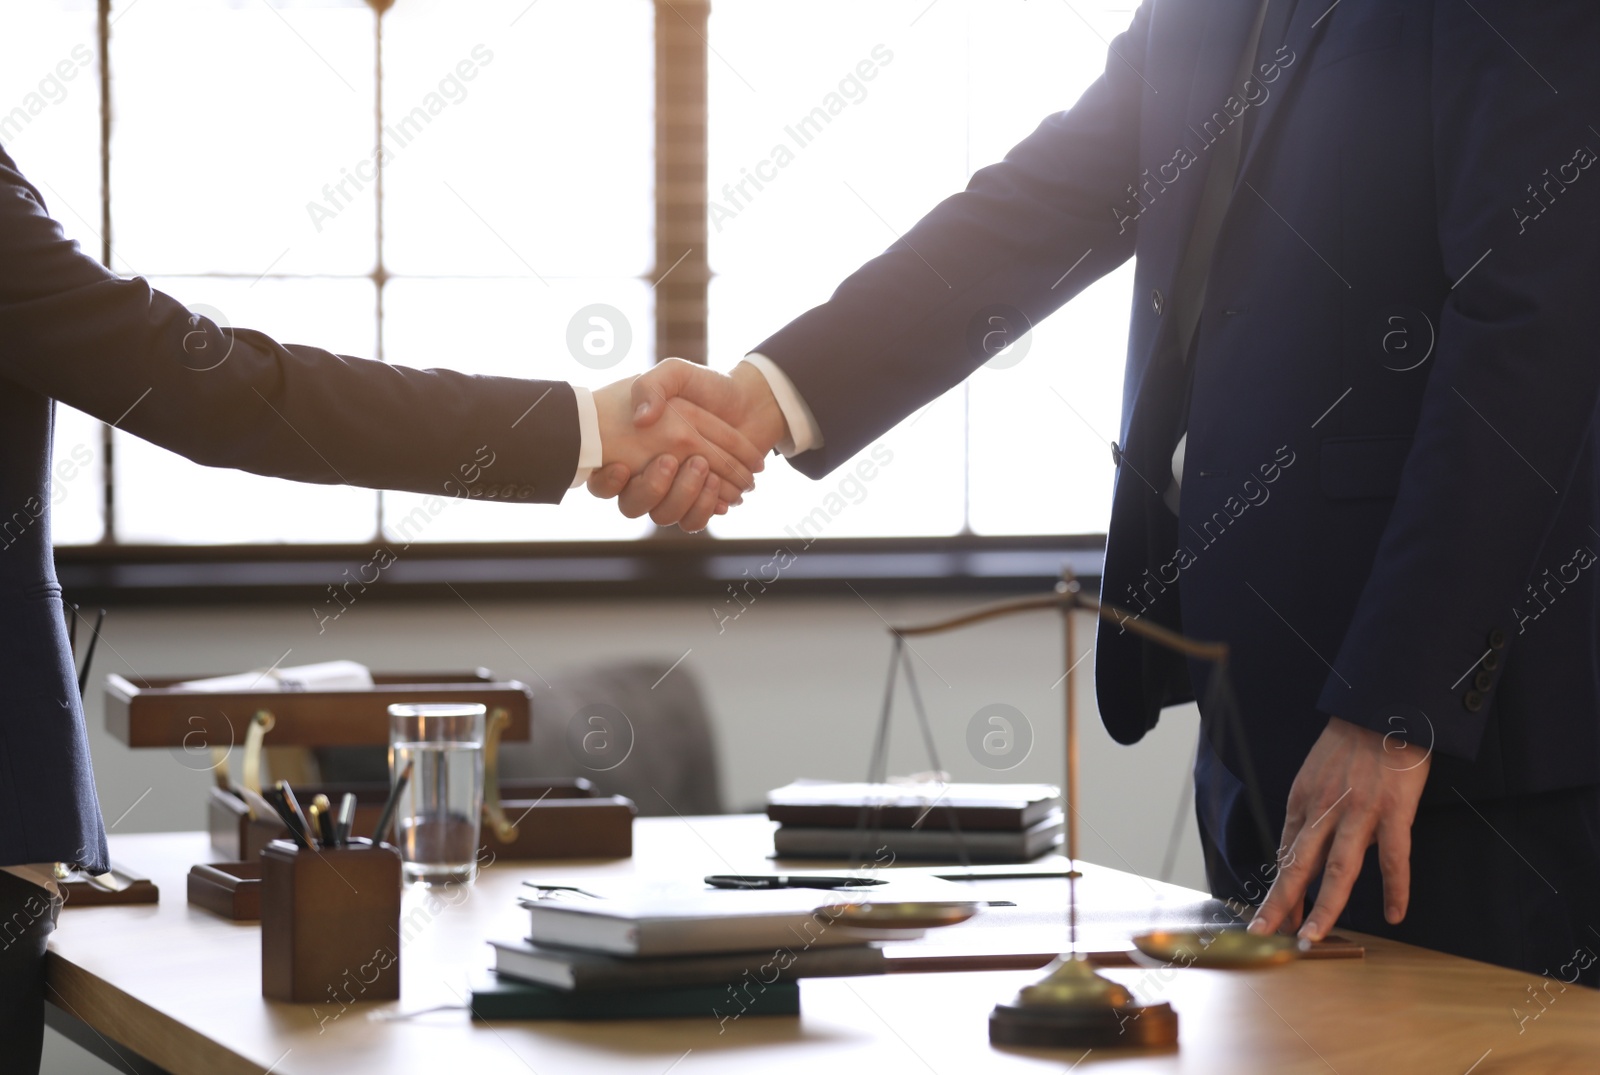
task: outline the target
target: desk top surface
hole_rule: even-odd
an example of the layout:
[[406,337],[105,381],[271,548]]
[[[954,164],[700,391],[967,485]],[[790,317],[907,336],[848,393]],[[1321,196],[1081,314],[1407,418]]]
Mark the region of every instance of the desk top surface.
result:
[[[160,905],[66,909],[50,946],[48,998],[109,1039],[180,1075],[348,1075],[353,1072],[531,1071],[540,1074],[623,1072],[644,1075],[817,1071],[959,1073],[1109,1067],[1121,1072],[1423,1072],[1594,1071],[1600,1051],[1600,992],[1371,938],[1365,960],[1308,961],[1260,971],[1109,970],[1144,999],[1170,1001],[1180,1014],[1180,1047],[1169,1053],[996,1049],[987,1042],[987,1014],[1039,972],[968,972],[804,981],[800,1017],[564,1022],[473,1023],[459,1006],[394,1021],[389,1014],[465,1003],[469,980],[491,962],[486,940],[522,936],[527,918],[513,898],[523,879],[770,871],[771,825],[760,817],[640,819],[630,861],[495,864],[470,888],[447,890],[443,898],[414,887],[405,898],[402,997],[399,1003],[292,1005],[262,1000],[258,925],[230,923],[185,902],[188,867],[213,858],[203,833],[114,836],[113,856],[161,885]],[[1126,874],[1095,869],[1108,885],[1147,884]]]

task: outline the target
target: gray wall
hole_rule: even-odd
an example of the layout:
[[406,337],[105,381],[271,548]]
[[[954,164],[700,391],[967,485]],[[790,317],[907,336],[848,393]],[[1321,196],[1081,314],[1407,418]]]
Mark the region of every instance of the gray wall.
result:
[[[944,599],[890,597],[804,598],[784,595],[780,583],[719,629],[712,607],[728,612],[718,593],[701,600],[550,602],[357,603],[320,633],[309,605],[166,610],[112,608],[96,660],[96,683],[111,671],[150,676],[212,674],[285,664],[349,658],[382,670],[486,667],[544,689],[541,678],[606,659],[642,656],[682,662],[671,675],[696,675],[713,713],[729,809],[755,809],[768,789],[800,776],[857,779],[864,775],[883,692],[890,648],[884,625],[939,617],[983,603],[985,596]],[[943,764],[959,780],[1062,781],[1062,631],[1058,615],[1035,613],[914,642],[917,671]],[[1082,725],[1081,854],[1089,861],[1148,874],[1158,874],[1193,752],[1194,708],[1172,710],[1147,740],[1129,749],[1112,744],[1095,716],[1091,657],[1076,666]],[[105,734],[100,688],[86,700],[101,806],[115,833],[200,828],[209,773],[204,760],[162,750],[131,751]],[[1035,740],[1024,761],[1006,772],[987,769],[968,747],[968,727],[977,712],[998,703],[1020,711]],[[902,680],[891,752],[891,773],[904,774],[928,768]],[[1186,800],[1175,881],[1203,888],[1203,874],[1191,811]],[[110,1071],[55,1039],[44,1070],[51,1075]],[[1077,632],[1079,656],[1092,645],[1092,623],[1083,617]]]

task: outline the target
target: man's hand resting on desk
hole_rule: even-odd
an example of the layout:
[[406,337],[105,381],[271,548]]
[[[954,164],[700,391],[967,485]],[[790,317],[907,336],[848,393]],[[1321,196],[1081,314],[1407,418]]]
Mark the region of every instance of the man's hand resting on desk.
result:
[[681,363],[690,368],[671,382],[674,398],[661,398],[646,419],[641,420],[640,396],[660,393],[660,387],[640,388],[638,384],[651,374],[619,381],[593,392],[601,440],[602,466],[590,477],[590,489],[600,495],[610,486],[619,489],[660,483],[665,491],[657,500],[669,500],[673,517],[655,519],[664,525],[682,520],[686,530],[702,529],[712,516],[739,502],[744,492],[754,488],[753,473],[762,470],[767,449],[755,445],[744,433],[700,404],[698,398],[715,399],[727,378],[698,366]]
[[[1408,906],[1411,827],[1430,767],[1430,753],[1423,747],[1332,717],[1296,776],[1289,796],[1280,852],[1280,868],[1265,901],[1248,927],[1253,932],[1270,933],[1286,925],[1309,940],[1321,940],[1333,926],[1345,906],[1370,844],[1378,843],[1387,922],[1395,924],[1403,920]],[[1314,908],[1301,925],[1306,890],[1320,867],[1323,877]]]
[[[631,382],[631,421],[642,431],[673,421],[677,413],[712,413],[729,423],[762,458],[787,434],[787,426],[764,376],[752,366],[743,362],[729,375],[721,375],[680,359],[668,358]],[[590,493],[603,498],[618,497],[622,513],[631,518],[648,513],[659,526],[677,523],[687,531],[703,529],[712,514],[721,514],[717,504],[718,472],[681,464],[681,457],[666,452],[647,466],[601,468],[589,480]]]

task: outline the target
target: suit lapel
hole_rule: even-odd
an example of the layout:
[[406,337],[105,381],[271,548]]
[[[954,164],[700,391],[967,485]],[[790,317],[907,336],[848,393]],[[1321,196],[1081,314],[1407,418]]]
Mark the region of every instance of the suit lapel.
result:
[[[1177,141],[1199,152],[1204,142],[1201,132],[1206,121],[1223,109],[1228,97],[1238,89],[1230,85],[1261,0],[1223,0],[1198,5],[1204,28],[1183,123]],[[1214,154],[1200,151],[1199,165],[1184,191],[1185,206],[1180,219],[1190,222]]]
[[[1145,141],[1147,171],[1169,182],[1140,221],[1139,258],[1152,279],[1162,290],[1169,287],[1187,243],[1213,154],[1206,150],[1201,132],[1204,122],[1221,109],[1230,92],[1228,87],[1260,0],[1176,0],[1168,5],[1157,4],[1157,18],[1168,22],[1159,29],[1164,46],[1156,61],[1173,74],[1161,80],[1161,92],[1153,98],[1152,134]],[[1194,156],[1194,163],[1183,170],[1181,180],[1171,182],[1171,169],[1161,170],[1180,148]]]
[[[1274,121],[1281,114],[1285,99],[1306,75],[1312,52],[1330,21],[1334,0],[1298,0],[1282,44],[1264,37],[1257,55],[1266,58],[1263,62],[1273,62],[1276,53],[1286,59],[1293,57],[1292,64],[1284,65],[1282,60],[1276,60],[1283,68],[1283,77],[1266,87],[1271,91],[1267,100],[1260,105],[1242,153],[1238,175],[1240,183],[1246,176]],[[1260,71],[1257,64],[1252,71]]]

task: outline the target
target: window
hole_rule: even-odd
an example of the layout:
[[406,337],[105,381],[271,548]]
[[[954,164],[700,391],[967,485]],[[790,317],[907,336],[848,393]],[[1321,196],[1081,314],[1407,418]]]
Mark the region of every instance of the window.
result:
[[[831,288],[1053,111],[1069,106],[1103,67],[1106,44],[1132,14],[1103,0],[1048,5],[1019,0],[714,0],[654,0],[398,0],[381,18],[362,0],[61,0],[7,11],[0,62],[0,137],[73,237],[98,254],[107,195],[113,264],[226,323],[395,363],[599,383],[643,368],[667,351],[726,365]],[[846,492],[847,509],[831,515],[823,537],[1068,534],[1104,531],[1131,277],[1126,270],[1102,281],[1033,333],[1022,360],[980,373],[883,438],[878,477]],[[57,423],[56,544],[368,543],[394,533],[418,499],[402,494],[296,484],[204,468],[63,408]],[[416,539],[438,542],[628,539],[654,529],[578,492],[561,508],[454,503]],[[838,489],[838,479],[816,485],[777,465],[748,504],[712,527],[723,539],[781,536]],[[614,365],[572,354],[566,340],[579,313],[599,304],[631,344]],[[109,23],[110,189],[100,190],[99,6]],[[788,140],[794,159],[756,197],[732,202],[722,193]],[[786,129],[836,92],[846,103],[828,125],[797,143]]]
[[[890,244],[918,218],[1033,130],[1046,115],[1069,106],[1103,69],[1107,42],[1132,16],[1096,3],[1042,4],[1019,0],[947,0],[865,4],[842,0],[716,0],[711,16],[709,197],[712,201],[710,335],[713,356],[736,355],[830,294],[837,281]],[[1125,267],[1033,331],[1024,359],[1006,368],[985,369],[882,438],[892,462],[829,523],[826,536],[1103,533],[1108,515],[1112,468],[1107,442],[1117,429],[1131,272]],[[783,467],[764,477],[762,495],[713,525],[719,536],[780,536],[833,492],[836,482],[814,483]],[[747,200],[733,186],[764,161],[782,159],[777,146],[791,153],[773,181]],[[818,106],[839,111],[826,125],[799,123]]]

